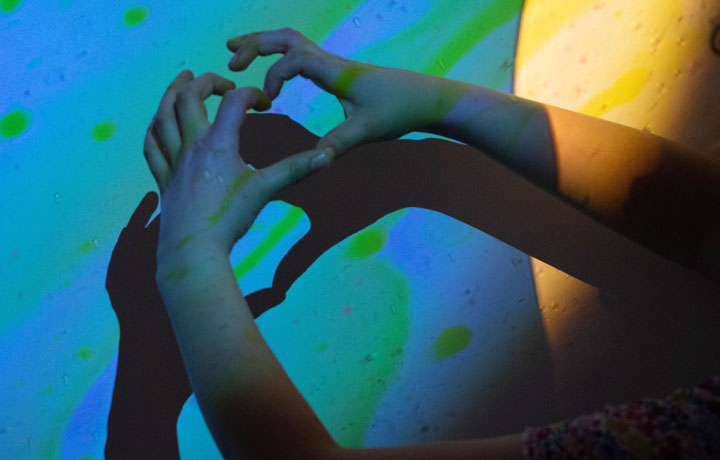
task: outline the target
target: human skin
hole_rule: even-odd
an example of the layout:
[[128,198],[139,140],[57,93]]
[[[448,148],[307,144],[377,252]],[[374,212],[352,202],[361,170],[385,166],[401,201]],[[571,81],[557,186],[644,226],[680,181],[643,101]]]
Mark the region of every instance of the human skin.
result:
[[[251,172],[236,160],[240,140],[234,137],[245,107],[267,108],[267,104],[257,104],[258,93],[231,93],[232,85],[213,76],[194,86],[184,76],[170,86],[146,139],[146,155],[163,197],[163,205],[157,281],[172,322],[188,373],[206,422],[222,453],[230,459],[242,455],[260,458],[431,458],[451,452],[462,459],[490,452],[504,459],[519,455],[519,435],[489,440],[396,449],[339,449],[282,368],[257,329],[227,260],[230,248],[242,236],[274,192],[310,173],[309,155],[299,154],[294,177],[272,182],[269,172]],[[303,45],[293,31],[284,30],[266,49],[260,32],[255,50],[241,39],[235,49],[243,55],[230,68],[240,70],[259,54],[285,51],[293,60],[280,61],[269,71],[265,91],[273,98],[279,93],[278,81],[302,74],[337,95],[348,120],[319,141],[318,148],[331,147],[340,156],[359,143],[395,138],[411,131],[424,131],[453,137],[476,147],[549,191],[564,197],[605,224],[631,235],[647,227],[652,235],[640,235],[646,245],[692,265],[701,251],[692,240],[707,241],[718,218],[709,204],[716,195],[717,162],[656,137],[616,125],[467,84],[409,72],[356,63],[306,47],[292,54],[292,40]],[[669,212],[658,205],[653,187],[668,185],[683,198],[693,197],[699,200],[679,200]],[[212,93],[225,96],[215,123],[210,127],[201,101]],[[685,212],[689,217],[690,227],[665,229],[666,224]],[[651,210],[636,218],[638,208]],[[638,181],[646,181],[637,192]]]
[[[320,151],[301,152],[261,170],[250,169],[238,154],[240,146],[239,131],[249,107],[264,110],[270,106],[268,100],[255,88],[234,89],[234,83],[213,74],[204,74],[196,79],[186,70],[171,83],[146,134],[145,155],[161,194],[161,217],[156,276],[157,285],[171,321],[193,391],[212,435],[225,458],[315,458],[336,447],[334,441],[290,379],[262,336],[238,285],[229,262],[229,253],[234,244],[250,227],[260,211],[278,191],[308,176],[319,167],[327,166],[329,159],[315,166],[310,162]],[[211,93],[224,96],[215,121],[211,126],[202,103]]]
[[238,36],[228,41],[227,47],[236,54],[229,63],[229,69],[239,71],[247,68],[256,57],[279,53],[284,54],[267,72],[263,88],[272,100],[277,97],[284,82],[300,75],[337,97],[344,109],[346,120],[323,136],[318,143],[319,148],[332,147],[340,157],[355,145],[395,138],[414,131],[431,133],[455,139],[472,146],[549,192],[562,198],[601,223],[666,257],[701,273],[716,282],[720,282],[720,206],[720,160],[652,134],[607,121],[459,81],[353,61],[328,53],[297,31],[286,28]]

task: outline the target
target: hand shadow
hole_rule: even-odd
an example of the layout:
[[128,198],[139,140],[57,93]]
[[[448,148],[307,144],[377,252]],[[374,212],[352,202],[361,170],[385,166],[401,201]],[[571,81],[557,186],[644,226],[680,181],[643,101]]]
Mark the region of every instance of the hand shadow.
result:
[[[410,206],[437,211],[501,238],[521,249],[534,249],[526,227],[517,225],[517,214],[531,213],[536,220],[548,219],[526,195],[538,189],[497,165],[469,146],[438,139],[421,140],[395,140],[359,146],[335,161],[332,166],[280,192],[274,198],[302,208],[311,220],[311,230],[293,246],[277,268],[272,287],[248,294],[246,299],[255,318],[281,303],[292,284],[327,250],[386,215]],[[179,458],[176,428],[177,419],[191,390],[174,334],[155,281],[159,217],[144,227],[157,206],[158,198],[154,192],[145,196],[120,236],[110,262],[106,284],[121,330],[117,375],[108,424],[108,439],[105,452],[108,459]],[[458,439],[498,435],[553,421],[553,382],[549,355],[542,324],[538,321],[539,326],[523,339],[536,350],[533,364],[517,370],[493,401],[472,401],[482,419],[453,426]],[[249,114],[241,129],[242,157],[256,168],[266,167],[295,153],[314,148],[319,138],[286,116],[273,114]],[[505,404],[509,399],[525,407],[523,415],[507,410]],[[530,380],[533,387],[530,392],[526,387]],[[540,312],[528,311],[538,318]]]
[[180,459],[176,430],[176,422],[186,401],[192,392],[170,321],[155,282],[156,258],[159,230],[159,215],[144,227],[158,205],[157,193],[151,192],[146,194],[121,233],[112,255],[107,272],[106,287],[120,326],[120,336],[117,372],[108,423],[108,435],[105,451],[106,459]]

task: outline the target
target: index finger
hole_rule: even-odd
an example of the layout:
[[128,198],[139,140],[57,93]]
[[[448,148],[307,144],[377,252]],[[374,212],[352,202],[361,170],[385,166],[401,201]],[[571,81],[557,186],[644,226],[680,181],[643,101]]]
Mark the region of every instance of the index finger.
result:
[[285,54],[292,48],[300,46],[312,45],[316,45],[300,33],[292,29],[286,27],[281,29],[247,34],[232,38],[227,43],[228,49],[236,53],[228,65],[231,70],[239,71],[246,69],[258,55],[263,56],[280,53]]
[[235,83],[214,73],[205,73],[184,86],[178,93],[174,102],[176,115],[183,144],[187,147],[193,144],[206,127],[210,125],[204,105],[204,101],[213,94],[222,95],[235,87]]
[[231,151],[237,151],[239,147],[239,135],[240,129],[246,117],[247,109],[254,108],[259,111],[264,111],[270,108],[271,103],[267,96],[257,88],[251,87],[244,87],[229,91],[224,95],[217,113],[215,121],[210,129],[210,136],[214,138],[219,144],[228,146]]

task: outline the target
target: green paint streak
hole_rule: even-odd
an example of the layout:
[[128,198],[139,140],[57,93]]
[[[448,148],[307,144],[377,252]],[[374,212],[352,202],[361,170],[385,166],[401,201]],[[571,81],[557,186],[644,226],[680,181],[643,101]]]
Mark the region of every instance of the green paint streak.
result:
[[471,90],[472,86],[466,83],[449,81],[450,83],[445,87],[443,91],[433,104],[427,108],[432,111],[431,113],[431,119],[436,120],[444,120],[461,99]]
[[0,10],[4,13],[8,13],[18,8],[20,4],[20,0],[0,0]]
[[94,127],[92,132],[92,136],[95,141],[102,142],[107,140],[114,136],[117,129],[117,123],[111,120],[107,120],[99,123]]
[[[493,0],[485,3],[484,7],[478,12],[462,27],[457,31],[435,55],[430,58],[429,62],[420,72],[445,77],[456,63],[486,37],[496,29],[516,17],[522,12],[523,0]],[[437,18],[437,22],[448,24],[441,18]]]
[[346,332],[351,333],[359,327],[364,331],[366,345],[352,351],[352,356],[348,356],[348,349],[328,350],[328,359],[336,352],[346,367],[337,369],[338,378],[325,388],[323,396],[313,404],[336,441],[344,447],[361,448],[364,444],[376,411],[402,366],[410,333],[411,286],[407,278],[388,263],[377,259],[363,260],[364,270],[356,275],[373,282],[373,296],[369,299],[364,292],[356,292],[357,302],[353,302],[353,292],[342,298],[343,302],[355,305],[351,329]]
[[88,346],[80,348],[77,353],[77,357],[82,360],[86,360],[90,359],[93,355],[93,349]]
[[[103,333],[99,343],[96,343],[94,347],[86,346],[76,351],[73,358],[82,361],[82,365],[74,369],[72,374],[73,378],[72,383],[63,387],[61,393],[62,397],[50,398],[43,407],[49,420],[67,420],[68,408],[77,408],[85,398],[87,390],[101,377],[116,354],[119,337],[118,332],[111,329],[108,333]],[[66,427],[62,423],[48,425],[42,433],[38,433],[36,450],[37,454],[34,458],[43,459],[58,459],[62,448]]]
[[194,239],[194,235],[192,234],[190,234],[183,238],[178,245],[178,248],[180,248],[184,246]]
[[48,386],[43,390],[42,394],[46,395],[50,395],[54,393],[55,387],[53,386]]
[[88,456],[84,456],[77,459],[78,460],[92,460],[92,455],[86,455]]
[[241,279],[254,268],[259,265],[264,256],[268,254],[302,219],[305,214],[301,208],[293,206],[288,212],[282,220],[272,227],[267,236],[258,246],[240,262],[234,266],[233,271],[237,280]]
[[92,240],[87,240],[80,244],[80,245],[78,249],[81,254],[88,254],[97,248]]
[[258,332],[245,330],[243,333],[243,335],[248,342],[253,343],[260,343],[262,342],[262,338]]
[[345,254],[346,258],[359,259],[366,258],[378,252],[384,247],[388,240],[388,232],[385,228],[379,227],[370,227],[357,234],[348,245]]
[[0,120],[0,136],[7,138],[11,138],[19,135],[27,130],[32,118],[30,112],[23,110],[17,110],[6,113]]
[[459,325],[447,329],[438,336],[433,345],[434,353],[435,357],[438,361],[446,359],[456,354],[466,348],[472,340],[472,331],[466,326]]
[[354,64],[347,67],[335,81],[331,84],[330,92],[340,98],[346,98],[350,91],[352,83],[360,76],[373,70],[373,67],[361,64]]
[[246,169],[243,174],[234,181],[220,206],[220,210],[215,214],[209,217],[209,222],[216,225],[230,207],[231,202],[235,194],[249,179],[258,172],[250,169]]
[[176,269],[172,269],[167,272],[165,279],[169,281],[180,281],[186,278],[188,274],[192,271],[189,265],[186,264],[181,267]]
[[325,342],[321,342],[323,343],[318,344],[316,348],[317,351],[320,352],[324,352],[328,350],[329,349],[329,345]]
[[[348,20],[351,14],[367,0],[348,0],[333,2],[326,2],[308,3],[298,7],[289,7],[285,1],[276,1],[275,8],[269,1],[267,5],[267,11],[285,11],[285,14],[280,13],[274,14],[278,19],[283,15],[286,19],[278,24],[297,24],[297,28],[310,39],[317,43],[323,42],[344,21]],[[258,18],[265,19],[265,13]]]
[[126,25],[130,26],[134,26],[144,21],[147,17],[149,13],[149,7],[140,5],[142,6],[135,6],[127,9],[124,15],[124,21]]

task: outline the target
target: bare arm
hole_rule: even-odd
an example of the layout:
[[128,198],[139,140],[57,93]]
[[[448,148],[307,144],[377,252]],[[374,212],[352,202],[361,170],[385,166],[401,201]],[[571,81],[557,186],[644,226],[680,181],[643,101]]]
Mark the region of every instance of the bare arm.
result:
[[235,37],[228,42],[228,48],[236,54],[229,65],[232,70],[243,70],[259,55],[286,54],[267,71],[264,90],[272,98],[277,97],[284,81],[301,75],[337,97],[344,109],[347,120],[326,134],[318,143],[319,148],[332,147],[341,155],[356,145],[373,141],[393,139],[413,131],[433,133],[465,142],[548,191],[561,197],[605,225],[658,253],[720,282],[720,186],[720,160],[683,147],[657,136],[621,125],[462,82],[404,70],[351,61],[324,51],[297,31],[288,28]]
[[239,288],[228,259],[228,253],[211,246],[198,246],[191,251],[176,251],[173,255],[161,258],[158,267],[157,282],[172,323],[188,374],[204,418],[223,456],[228,459],[245,458],[270,459],[291,458],[301,460],[327,457],[338,447],[313,410],[293,383],[263,337]]
[[560,196],[605,225],[633,239],[660,254],[698,271],[719,282],[717,265],[720,213],[720,160],[684,147],[663,138],[618,124],[476,86],[444,79],[438,86],[467,86],[466,94],[447,114],[439,114],[439,120],[421,130],[461,140],[475,147],[550,192]]

